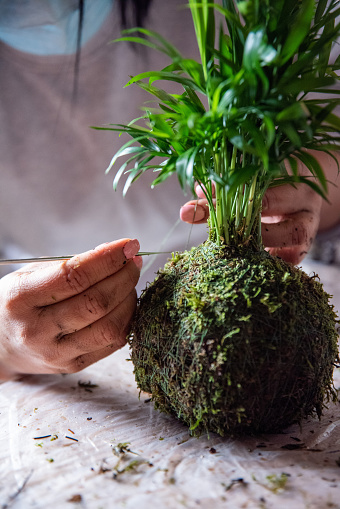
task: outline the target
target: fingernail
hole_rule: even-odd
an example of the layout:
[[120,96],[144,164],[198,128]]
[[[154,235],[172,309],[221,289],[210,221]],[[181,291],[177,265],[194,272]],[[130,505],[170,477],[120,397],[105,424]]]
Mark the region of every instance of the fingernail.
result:
[[132,260],[135,264],[139,270],[141,270],[143,265],[143,261],[142,256],[134,256]]
[[195,190],[196,193],[198,197],[203,198],[205,197],[205,192],[204,194],[205,188],[205,187],[200,185],[196,185]]
[[188,222],[198,222],[204,219],[205,219],[206,216],[204,208],[198,205],[184,205],[180,210],[180,216],[183,221]]
[[127,242],[123,248],[123,252],[126,258],[126,259],[130,259],[134,257],[138,252],[140,248],[140,245],[137,239],[132,239]]

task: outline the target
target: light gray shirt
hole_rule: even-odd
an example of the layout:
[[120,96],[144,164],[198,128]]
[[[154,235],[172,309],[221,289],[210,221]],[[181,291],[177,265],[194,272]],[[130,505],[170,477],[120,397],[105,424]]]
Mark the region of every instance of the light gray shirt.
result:
[[[113,123],[125,123],[140,115],[140,105],[150,98],[136,86],[123,89],[130,76],[146,70],[160,69],[169,63],[164,56],[152,51],[145,51],[125,43],[108,43],[120,35],[119,16],[113,7],[98,33],[89,39],[82,48],[79,75],[79,91],[76,101],[72,105],[72,96],[74,81],[74,55],[38,55],[18,50],[0,41],[0,246],[2,257],[32,255],[36,256],[74,254],[93,248],[100,243],[123,237],[139,238],[142,251],[181,250],[206,238],[206,225],[193,227],[178,223],[179,207],[192,196],[183,194],[174,175],[158,188],[150,189],[154,174],[146,175],[129,190],[124,199],[120,190],[115,193],[112,188],[113,173],[105,174],[105,170],[112,156],[123,142],[117,133],[91,130],[89,126]],[[189,9],[177,11],[183,2],[179,0],[155,0],[148,26],[159,31],[189,56],[197,52]],[[141,283],[153,278],[153,274],[165,260],[165,256],[157,259]]]

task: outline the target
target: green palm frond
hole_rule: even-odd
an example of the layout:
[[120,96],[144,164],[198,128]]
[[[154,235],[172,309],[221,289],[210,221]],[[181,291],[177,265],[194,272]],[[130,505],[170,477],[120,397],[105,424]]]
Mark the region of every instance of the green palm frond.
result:
[[[194,183],[198,182],[204,187],[210,210],[210,237],[217,242],[245,242],[257,232],[263,195],[269,186],[301,182],[308,185],[325,198],[327,194],[327,184],[322,168],[310,151],[332,152],[339,149],[339,134],[340,120],[334,110],[340,103],[338,81],[340,58],[330,63],[330,53],[339,36],[340,0],[275,0],[224,0],[220,3],[204,0],[189,0],[201,61],[186,58],[158,33],[145,29],[126,30],[119,41],[137,42],[162,52],[171,60],[164,70],[145,72],[130,79],[126,86],[136,84],[154,98],[157,106],[144,105],[145,114],[126,125],[110,125],[103,128],[128,134],[132,139],[125,143],[112,160],[108,170],[122,157],[124,158],[114,180],[115,189],[123,175],[127,176],[123,192],[146,171],[158,172],[152,185],[157,185],[176,172],[181,187],[194,190]],[[176,82],[179,93],[170,93],[155,84],[164,81]],[[299,161],[309,169],[312,178],[300,177],[297,170]],[[212,181],[216,188],[216,209],[212,200]],[[217,26],[221,17],[225,19],[225,25]]]

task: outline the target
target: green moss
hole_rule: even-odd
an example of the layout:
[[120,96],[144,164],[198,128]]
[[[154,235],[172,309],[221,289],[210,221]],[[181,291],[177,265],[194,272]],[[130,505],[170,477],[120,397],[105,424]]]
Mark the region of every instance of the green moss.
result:
[[189,426],[193,435],[207,430],[223,434],[278,431],[293,423],[315,413],[320,417],[325,401],[335,397],[332,381],[333,367],[337,357],[336,315],[321,284],[300,270],[265,252],[242,248],[220,248],[208,240],[203,245],[173,257],[141,296],[130,339],[131,351],[137,384],[141,390],[151,393],[156,408],[174,414]]

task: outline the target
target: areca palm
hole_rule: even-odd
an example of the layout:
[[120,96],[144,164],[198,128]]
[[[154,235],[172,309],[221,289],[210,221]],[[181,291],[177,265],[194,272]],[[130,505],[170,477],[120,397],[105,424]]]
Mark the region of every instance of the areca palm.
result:
[[[104,128],[127,133],[133,139],[124,144],[111,161],[109,170],[121,156],[127,156],[117,172],[114,181],[115,189],[122,176],[127,174],[124,191],[146,171],[158,171],[153,185],[158,185],[175,172],[182,188],[188,186],[193,190],[195,181],[203,186],[210,209],[210,238],[218,243],[247,242],[259,225],[259,217],[263,195],[269,186],[291,183],[304,182],[325,198],[327,193],[327,181],[317,159],[310,151],[321,151],[330,153],[339,148],[339,118],[333,113],[339,102],[338,73],[340,66],[340,58],[331,64],[330,52],[339,34],[338,18],[340,11],[339,0],[320,1],[316,7],[314,0],[281,0],[274,2],[255,0],[223,0],[223,5],[205,0],[189,0],[202,62],[186,58],[159,34],[146,29],[130,30],[119,40],[137,42],[165,53],[172,61],[164,70],[146,72],[131,78],[127,85],[138,85],[154,97],[157,103],[156,107],[144,106],[144,115],[125,126],[115,125]],[[183,89],[180,94],[169,93],[155,85],[160,81],[174,81]],[[215,10],[225,18],[226,27],[216,30]],[[310,170],[311,178],[300,176],[298,170],[299,160]],[[213,181],[216,188],[216,210],[213,203]],[[259,229],[256,242],[260,242]]]

